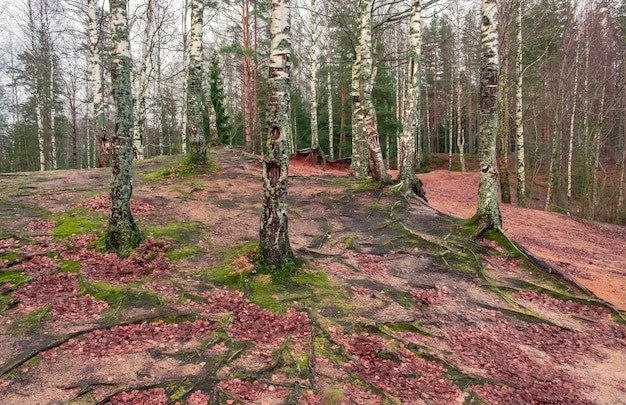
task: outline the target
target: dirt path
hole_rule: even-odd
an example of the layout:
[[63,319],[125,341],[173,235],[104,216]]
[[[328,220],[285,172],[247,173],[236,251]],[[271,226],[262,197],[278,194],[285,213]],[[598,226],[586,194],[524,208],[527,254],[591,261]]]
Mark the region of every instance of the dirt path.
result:
[[[626,310],[626,227],[596,223],[587,223],[562,214],[522,208],[512,205],[500,204],[505,232],[514,240],[565,273],[570,275],[601,298],[606,300],[622,310]],[[424,184],[430,204],[437,209],[465,218],[471,217],[475,212],[479,173],[465,173],[437,170],[420,176]]]

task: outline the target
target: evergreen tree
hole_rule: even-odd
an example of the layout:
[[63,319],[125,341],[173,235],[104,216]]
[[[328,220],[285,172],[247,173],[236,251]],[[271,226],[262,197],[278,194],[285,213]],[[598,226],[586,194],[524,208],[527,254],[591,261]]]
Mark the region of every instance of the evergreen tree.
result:
[[218,58],[217,55],[213,54],[209,70],[210,98],[215,110],[217,130],[219,138],[222,143],[228,143],[229,139],[230,124],[229,123],[230,118],[226,112],[225,103],[225,95],[222,76]]

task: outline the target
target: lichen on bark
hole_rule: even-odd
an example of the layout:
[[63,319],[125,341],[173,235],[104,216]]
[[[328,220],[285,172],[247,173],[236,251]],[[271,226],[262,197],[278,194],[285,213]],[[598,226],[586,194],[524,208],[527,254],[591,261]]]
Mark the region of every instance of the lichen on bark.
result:
[[107,248],[121,255],[127,255],[130,251],[141,243],[143,236],[136,224],[131,213],[130,202],[132,191],[133,133],[133,100],[131,92],[131,62],[129,48],[129,33],[126,12],[126,0],[110,0],[110,6],[111,38],[113,46],[111,72],[113,97],[115,105],[115,132],[112,138],[111,153],[112,178],[110,190],[110,204],[108,225],[105,238]]

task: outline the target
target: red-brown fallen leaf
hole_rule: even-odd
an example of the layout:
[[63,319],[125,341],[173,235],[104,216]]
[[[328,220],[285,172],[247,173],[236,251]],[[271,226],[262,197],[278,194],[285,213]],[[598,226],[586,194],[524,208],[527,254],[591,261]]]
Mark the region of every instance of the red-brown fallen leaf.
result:
[[128,392],[122,392],[117,394],[109,399],[108,403],[112,405],[167,405],[169,401],[164,389],[159,387],[160,388],[156,388],[140,391],[135,390]]
[[27,231],[32,232],[44,233],[49,231],[56,226],[56,222],[50,221],[36,220],[29,223],[26,228]]
[[376,276],[384,274],[386,270],[386,265],[385,265],[383,257],[376,255],[369,254],[363,253],[357,253],[355,256],[359,264],[359,266],[363,272],[371,276]]
[[106,356],[140,352],[152,347],[170,346],[202,337],[210,333],[219,327],[219,324],[201,320],[190,322],[184,322],[180,324],[167,324],[163,321],[117,326],[107,330],[98,330],[85,334],[79,339],[70,339],[59,347],[64,352],[71,353],[76,355],[85,354],[95,357],[106,357]]
[[410,294],[415,300],[418,305],[424,305],[429,306],[441,304],[446,300],[448,293],[448,289],[445,287],[434,287],[436,288],[422,289],[418,289],[409,291]]
[[209,399],[210,401],[210,396],[206,394],[201,391],[194,391],[187,399],[186,404],[189,405],[208,405]]
[[23,268],[27,274],[37,276],[44,275],[50,275],[56,272],[60,267],[55,259],[45,256],[36,255],[25,260],[16,267]]
[[50,275],[46,274],[39,277],[35,280],[29,283],[20,285],[14,293],[14,297],[21,301],[20,306],[28,308],[37,308],[74,296],[80,290],[76,278],[76,274],[66,273]]
[[61,301],[57,301],[52,307],[52,313],[55,318],[70,320],[79,319],[89,317],[94,317],[100,314],[100,313],[109,306],[106,302],[97,300],[90,295],[86,295],[81,297],[72,297]]
[[[90,199],[80,204],[79,206],[83,206],[99,212],[108,212],[109,208],[109,196],[98,196]],[[155,208],[151,205],[137,200],[131,199],[131,211],[134,216],[145,214],[149,212]]]

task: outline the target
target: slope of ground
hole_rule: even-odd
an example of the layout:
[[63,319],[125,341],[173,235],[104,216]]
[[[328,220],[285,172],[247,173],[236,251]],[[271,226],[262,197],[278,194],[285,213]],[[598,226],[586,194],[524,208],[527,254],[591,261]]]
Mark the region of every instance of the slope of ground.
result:
[[[305,262],[304,270],[285,282],[257,272],[249,262],[258,235],[261,185],[257,158],[221,148],[210,153],[219,168],[218,172],[181,175],[184,168],[169,157],[137,163],[133,209],[141,228],[152,238],[126,260],[100,252],[100,236],[106,221],[108,170],[19,173],[0,176],[0,391],[3,404],[407,404],[626,404],[626,328],[621,314],[563,279],[535,268],[525,257],[494,242],[477,243],[466,238],[457,219],[368,182],[345,176],[345,171],[331,172],[295,163],[290,170],[290,238],[293,247]],[[435,187],[427,188],[428,196],[435,205]]]
[[[599,297],[612,303],[622,310],[626,310],[626,227],[599,223],[589,223],[561,214],[517,207],[513,205],[501,204],[504,230],[510,238],[519,243],[564,273],[573,277]],[[427,191],[430,204],[437,209],[468,219],[475,213],[479,174],[474,172],[465,173],[437,170],[420,176]]]

